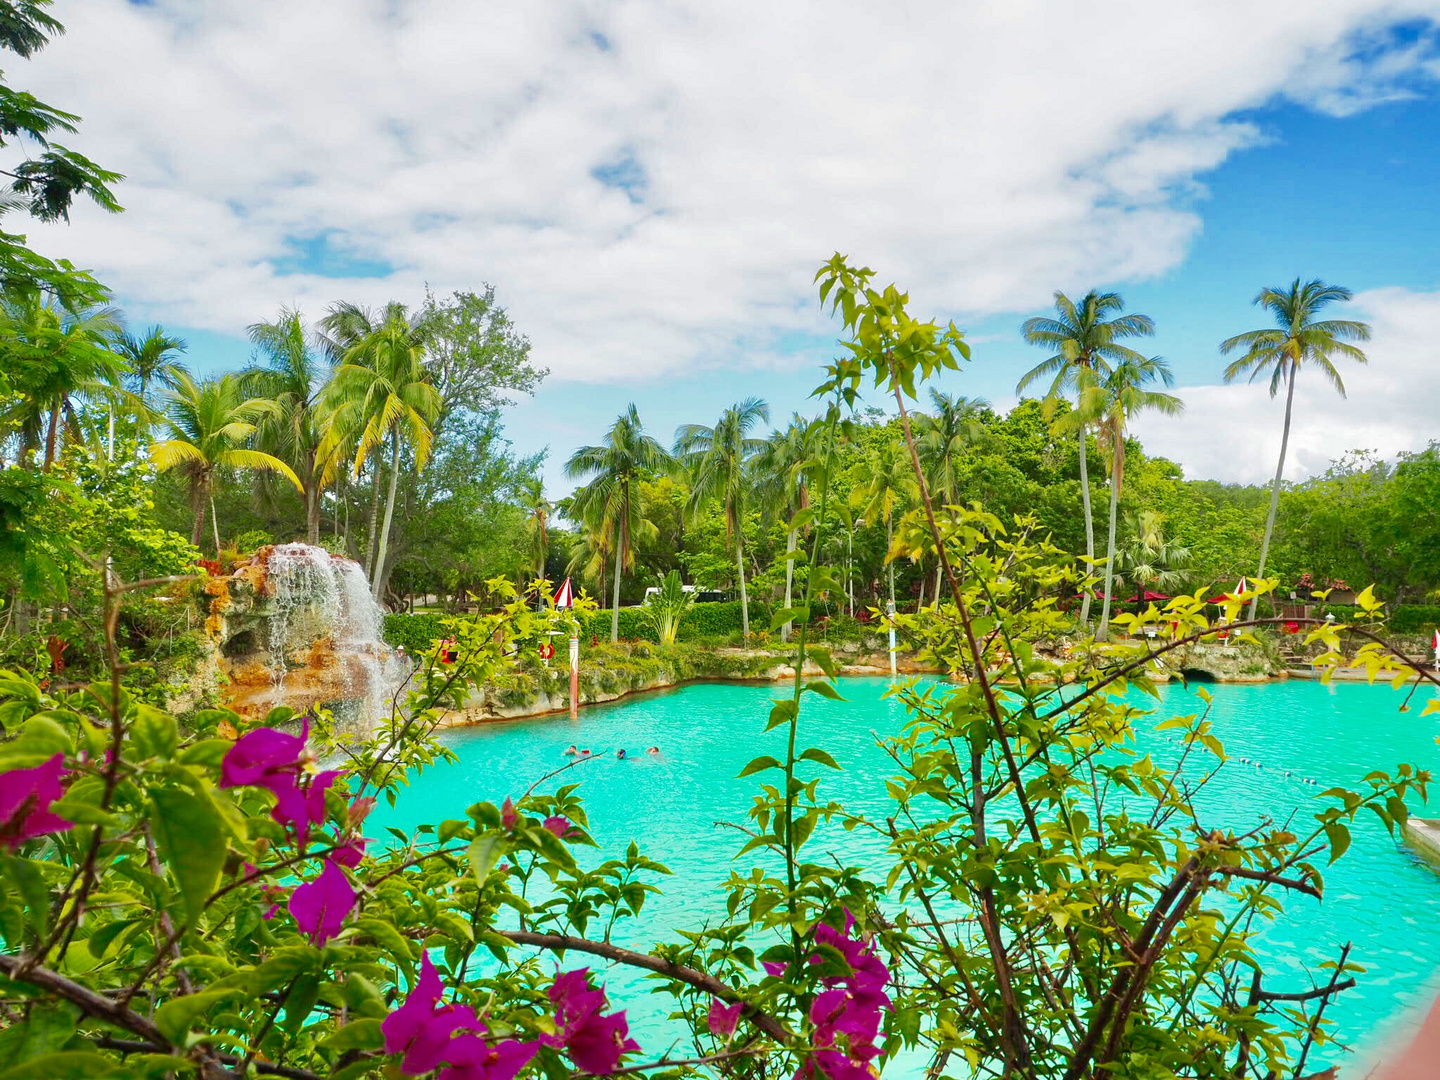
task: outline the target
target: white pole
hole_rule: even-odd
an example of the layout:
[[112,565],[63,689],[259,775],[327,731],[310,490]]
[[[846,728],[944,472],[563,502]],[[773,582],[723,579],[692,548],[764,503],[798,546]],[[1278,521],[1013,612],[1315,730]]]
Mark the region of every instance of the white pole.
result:
[[889,641],[889,659],[890,673],[893,680],[897,675],[897,665],[895,617],[896,610],[894,600],[887,600],[887,620],[889,627],[888,633]]
[[570,680],[570,718],[573,720],[578,718],[579,675],[579,641],[578,627],[573,630],[569,642]]

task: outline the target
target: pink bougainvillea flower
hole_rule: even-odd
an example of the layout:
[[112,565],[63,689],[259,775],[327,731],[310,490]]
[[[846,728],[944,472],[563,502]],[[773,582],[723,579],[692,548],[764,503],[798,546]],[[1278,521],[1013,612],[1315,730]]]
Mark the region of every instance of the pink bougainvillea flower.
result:
[[[812,1077],[817,1069],[829,1080],[858,1080],[873,1077],[868,1064],[881,1053],[875,1044],[883,1012],[892,1006],[886,990],[891,974],[874,951],[869,939],[851,936],[855,920],[847,910],[843,932],[823,923],[816,928],[815,941],[839,951],[848,969],[844,975],[826,975],[819,979],[824,989],[813,1001],[808,1015],[813,1028],[811,1038],[816,1051],[796,1075],[803,1080]],[[825,964],[825,958],[817,953],[809,958],[812,965]]]
[[564,1048],[578,1067],[594,1075],[605,1075],[615,1070],[623,1054],[640,1050],[638,1044],[628,1038],[628,1025],[624,1011],[605,1016],[600,1013],[607,1003],[604,991],[589,988],[587,968],[560,974],[547,992],[556,1010],[556,1034],[540,1037],[547,1045]]
[[338,848],[330,854],[330,858],[341,865],[354,870],[364,858],[365,848],[371,841],[367,838],[356,836],[343,838]]
[[317,945],[322,945],[337,934],[356,902],[356,894],[342,870],[327,858],[321,873],[314,881],[296,887],[290,899],[288,907],[299,929]]
[[[278,913],[281,904],[290,894],[290,889],[260,880],[259,887],[262,898],[271,902],[270,907],[264,912],[262,917],[266,920],[272,920]],[[243,864],[243,873],[246,878],[258,879],[259,869],[248,862]]]
[[736,1002],[727,1006],[719,998],[712,998],[707,1018],[708,1029],[715,1037],[727,1040],[736,1030],[744,1002]]
[[49,811],[50,805],[64,794],[61,780],[66,771],[62,754],[57,753],[42,764],[28,769],[13,769],[0,774],[0,841],[14,851],[23,841],[39,836],[72,829],[73,823]]
[[762,961],[762,966],[769,976],[778,977],[782,976],[786,971],[789,965],[785,962]]
[[514,827],[518,819],[512,800],[507,796],[501,808],[502,826],[508,830]]
[[343,773],[339,770],[328,770],[309,777],[282,775],[273,776],[266,785],[276,797],[276,805],[271,812],[272,818],[277,822],[294,830],[298,842],[302,847],[307,843],[310,827],[325,822],[325,790]]
[[403,1054],[399,1070],[408,1075],[420,1075],[435,1069],[445,1058],[454,1033],[461,1029],[478,1031],[484,1029],[469,1006],[460,1005],[437,1006],[443,993],[443,985],[428,955],[423,953],[420,978],[404,1003],[384,1020],[381,1024],[386,1054]]
[[568,819],[562,816],[552,816],[543,820],[543,827],[557,837],[563,837],[570,827],[570,823]]
[[269,786],[267,781],[279,775],[296,773],[305,754],[308,726],[308,719],[300,736],[293,735],[271,728],[260,728],[242,735],[227,752],[221,764],[220,786],[224,788],[242,786]]
[[354,799],[351,803],[349,809],[349,824],[351,828],[358,829],[363,823],[378,801],[374,796],[362,796]]
[[438,1080],[512,1080],[529,1062],[539,1049],[539,1043],[524,1043],[514,1040],[503,1040],[492,1046],[479,1036],[472,1034],[459,1034],[450,1041],[444,1057],[447,1067],[441,1070]]

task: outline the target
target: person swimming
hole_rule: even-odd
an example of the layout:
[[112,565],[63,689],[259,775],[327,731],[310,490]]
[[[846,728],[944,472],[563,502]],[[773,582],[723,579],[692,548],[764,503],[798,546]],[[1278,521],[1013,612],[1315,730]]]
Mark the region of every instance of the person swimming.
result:
[[617,751],[616,757],[620,760],[625,760],[627,756],[626,751],[623,747]]
[[646,754],[653,756],[657,756],[660,754],[660,750],[658,746],[652,746],[646,749]]
[[574,744],[572,744],[564,750],[564,756],[579,756],[580,752]]

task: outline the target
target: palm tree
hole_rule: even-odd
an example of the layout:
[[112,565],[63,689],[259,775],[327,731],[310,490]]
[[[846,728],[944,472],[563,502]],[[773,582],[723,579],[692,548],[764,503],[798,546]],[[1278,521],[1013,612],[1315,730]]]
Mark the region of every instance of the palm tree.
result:
[[742,617],[742,638],[749,643],[748,601],[743,546],[743,527],[750,494],[750,462],[765,446],[764,440],[751,437],[749,433],[757,423],[768,423],[769,406],[760,398],[750,397],[726,409],[713,427],[691,424],[677,428],[673,454],[688,469],[691,480],[691,492],[686,508],[693,520],[709,502],[720,501],[723,510],[727,536],[735,545]]
[[161,326],[155,325],[149,328],[142,339],[125,332],[120,333],[114,340],[113,349],[125,362],[128,368],[127,380],[134,388],[139,398],[148,408],[151,404],[150,391],[153,383],[163,390],[172,390],[176,388],[179,376],[190,374],[178,357],[189,348],[184,340],[165,333]]
[[44,435],[43,471],[49,472],[61,449],[61,427],[78,436],[74,398],[88,396],[109,396],[113,401],[121,397],[120,380],[126,369],[123,360],[108,348],[120,327],[118,310],[109,307],[72,310],[32,295],[0,303],[0,357],[13,389],[21,395],[6,411],[5,421],[19,431],[22,454],[37,449]]
[[165,410],[165,419],[174,437],[151,447],[151,457],[159,470],[179,468],[189,481],[191,503],[194,513],[191,543],[199,548],[207,502],[210,510],[217,554],[220,548],[220,538],[213,500],[214,473],[220,467],[277,472],[303,491],[299,479],[287,464],[273,455],[245,446],[257,430],[256,422],[279,411],[274,402],[260,398],[243,399],[240,377],[231,373],[197,384],[187,374],[178,375]]
[[[820,425],[807,421],[797,413],[785,429],[773,432],[756,454],[753,463],[757,497],[767,513],[784,519],[787,527],[786,566],[784,605],[789,610],[793,601],[794,557],[800,530],[792,525],[795,514],[809,506],[808,472],[812,467]],[[782,640],[788,642],[793,623],[787,621],[781,628]]]
[[1077,404],[1075,410],[1060,419],[1064,430],[1095,426],[1102,450],[1108,458],[1110,487],[1109,523],[1104,583],[1104,600],[1097,640],[1107,640],[1114,579],[1118,501],[1124,478],[1126,425],[1130,418],[1149,408],[1171,416],[1183,412],[1183,402],[1176,396],[1160,391],[1146,389],[1146,385],[1157,380],[1167,386],[1173,385],[1173,376],[1166,361],[1159,357],[1120,361],[1103,374],[1094,370],[1081,373],[1077,383]]
[[242,373],[243,391],[254,396],[273,400],[278,410],[258,420],[257,445],[288,462],[301,481],[306,517],[306,542],[311,545],[319,544],[321,500],[324,487],[334,473],[335,454],[327,461],[321,458],[322,426],[320,400],[328,375],[328,364],[317,354],[299,311],[283,308],[274,322],[252,324],[248,329],[249,338],[269,364],[265,367],[252,366]]
[[893,544],[893,524],[897,512],[902,513],[919,499],[919,486],[903,444],[892,438],[885,438],[872,447],[866,457],[864,483],[852,489],[851,502],[858,512],[858,516],[871,525],[883,521],[886,527],[889,604],[894,605],[895,599],[893,559],[889,556]]
[[[1334,302],[1350,301],[1351,290],[1314,280],[1302,284],[1298,277],[1289,288],[1264,287],[1253,302],[1271,312],[1277,326],[1244,333],[1221,342],[1220,351],[1223,356],[1243,348],[1245,353],[1226,367],[1224,377],[1227,383],[1248,372],[1251,380],[1269,371],[1270,375],[1270,394],[1273,399],[1282,383],[1288,385],[1280,451],[1262,545],[1257,577],[1263,577],[1273,531],[1288,444],[1296,377],[1303,363],[1309,362],[1321,371],[1343,398],[1346,394],[1343,381],[1331,358],[1342,355],[1362,364],[1369,362],[1365,352],[1347,342],[1370,340],[1371,329],[1367,323],[1347,320],[1315,320],[1321,309]],[[1259,596],[1252,599],[1248,618],[1255,619]]]
[[[950,396],[932,387],[930,393],[933,410],[930,414],[917,414],[918,438],[918,451],[927,469],[927,482],[931,491],[943,506],[959,503],[959,456],[963,448],[981,443],[989,433],[984,424],[984,413],[990,409],[989,400],[958,395]],[[934,604],[938,608],[942,583],[942,568],[937,559],[934,595]]]
[[1189,549],[1172,541],[1165,533],[1163,513],[1147,510],[1127,518],[1125,530],[1131,538],[1117,550],[1116,586],[1122,588],[1130,584],[1139,592],[1150,589],[1174,592],[1184,587],[1192,557]]
[[377,537],[371,576],[372,596],[379,601],[385,576],[385,559],[404,447],[409,443],[418,469],[423,468],[429,457],[441,401],[423,362],[428,327],[421,318],[408,318],[402,306],[391,304],[382,323],[353,343],[346,351],[326,391],[327,428],[318,453],[326,460],[346,441],[353,439],[356,448],[352,474],[358,476],[365,462],[373,456],[375,468],[388,441],[391,454],[390,475],[383,520],[377,532],[373,528],[375,509],[372,503],[372,534]]
[[[1027,372],[1017,383],[1016,394],[1022,393],[1033,381],[1053,376],[1045,401],[1052,404],[1066,393],[1077,388],[1080,376],[1085,373],[1107,374],[1113,362],[1142,362],[1143,355],[1118,342],[1126,338],[1153,335],[1154,322],[1143,314],[1111,315],[1123,311],[1123,300],[1118,293],[1101,293],[1091,288],[1076,306],[1062,291],[1054,293],[1055,318],[1037,317],[1026,320],[1021,327],[1025,342],[1054,351],[1051,356]],[[1087,461],[1088,425],[1078,426],[1080,482],[1085,529],[1087,566],[1094,566],[1094,536]],[[1091,594],[1086,588],[1081,613],[1081,624],[1088,624]]]
[[601,445],[580,447],[572,455],[565,465],[566,477],[590,481],[573,496],[571,511],[576,520],[607,536],[615,561],[614,568],[611,642],[618,641],[618,613],[621,578],[625,567],[634,565],[634,543],[644,534],[652,534],[656,527],[643,517],[638,488],[641,479],[673,469],[673,459],[655,439],[644,432],[636,407],[633,403],[615,420]]
[[[543,481],[538,477],[531,477],[521,485],[522,497],[527,516],[527,526],[531,549],[531,565],[537,581],[544,579],[548,550],[548,530],[550,516],[554,508],[544,494]],[[544,594],[538,597],[543,606]]]

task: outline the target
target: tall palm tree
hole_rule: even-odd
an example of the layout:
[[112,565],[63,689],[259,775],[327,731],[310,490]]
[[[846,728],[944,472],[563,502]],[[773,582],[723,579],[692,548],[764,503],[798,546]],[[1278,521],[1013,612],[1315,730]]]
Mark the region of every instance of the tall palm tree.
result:
[[1112,366],[1108,372],[1088,371],[1081,374],[1077,384],[1077,402],[1075,410],[1060,419],[1064,429],[1095,427],[1102,450],[1108,459],[1110,488],[1109,521],[1102,616],[1096,636],[1097,640],[1107,640],[1114,580],[1118,501],[1124,479],[1126,426],[1130,418],[1145,410],[1155,410],[1169,416],[1183,412],[1183,402],[1173,394],[1147,389],[1148,384],[1158,381],[1167,386],[1173,385],[1173,376],[1166,361],[1159,357],[1142,358],[1138,361],[1126,359]]
[[[790,608],[793,602],[794,558],[800,530],[792,525],[796,514],[809,506],[808,474],[813,466],[821,425],[808,421],[796,412],[787,427],[772,433],[755,455],[754,466],[756,496],[768,514],[784,518],[787,528],[786,565],[784,607]],[[793,623],[787,621],[781,628],[782,640],[788,642]]]
[[674,455],[689,470],[691,491],[686,509],[693,519],[711,501],[719,501],[723,508],[727,537],[734,542],[740,593],[743,639],[748,643],[749,631],[747,590],[743,546],[743,527],[751,490],[750,461],[764,448],[764,441],[750,436],[750,432],[758,423],[768,423],[769,407],[763,400],[752,396],[726,409],[714,426],[689,424],[677,429],[674,445]]
[[[1290,287],[1266,287],[1258,293],[1253,302],[1271,313],[1277,326],[1254,330],[1227,339],[1219,345],[1222,356],[1244,348],[1244,354],[1227,366],[1223,375],[1228,383],[1248,372],[1251,380],[1268,372],[1270,376],[1270,394],[1273,399],[1282,383],[1288,385],[1280,451],[1256,577],[1263,577],[1277,511],[1290,429],[1296,377],[1302,365],[1309,362],[1327,378],[1343,398],[1347,392],[1331,357],[1343,356],[1362,364],[1369,362],[1364,352],[1348,342],[1370,340],[1371,328],[1367,323],[1347,320],[1316,320],[1316,316],[1330,303],[1350,301],[1351,290],[1315,280],[1302,284],[1298,277]],[[1248,618],[1255,619],[1259,596],[1251,601]]]
[[618,641],[618,615],[620,584],[625,567],[633,566],[635,541],[655,532],[655,526],[643,517],[639,489],[640,480],[674,469],[673,458],[654,438],[646,434],[633,402],[614,422],[601,445],[579,447],[566,463],[565,472],[570,479],[590,479],[573,497],[571,511],[578,521],[607,536],[615,561],[614,568],[611,642]]
[[120,385],[126,364],[108,347],[120,328],[118,310],[108,307],[73,310],[31,294],[0,303],[0,360],[14,390],[21,395],[6,411],[4,420],[19,432],[22,453],[36,450],[44,439],[43,471],[49,471],[60,453],[62,427],[79,436],[74,402],[77,397],[108,397],[115,403],[123,398]]
[[154,325],[149,328],[143,337],[137,337],[127,332],[116,335],[112,348],[125,362],[128,368],[126,380],[133,388],[144,405],[151,406],[151,387],[156,386],[163,391],[176,389],[179,376],[190,374],[179,358],[189,348],[184,340],[167,334],[160,325]]
[[347,440],[354,440],[355,454],[352,472],[357,477],[366,461],[374,456],[377,469],[387,443],[391,452],[390,473],[383,520],[377,532],[371,578],[372,596],[379,601],[385,576],[385,560],[403,451],[408,442],[417,468],[424,468],[432,448],[434,423],[439,414],[440,399],[423,361],[429,327],[421,318],[409,318],[400,305],[391,305],[380,325],[348,347],[326,390],[328,425],[318,452],[325,461]]
[[[1120,343],[1123,339],[1154,335],[1154,321],[1141,314],[1115,314],[1123,311],[1123,298],[1117,293],[1102,293],[1092,289],[1076,304],[1058,290],[1054,295],[1055,317],[1036,317],[1026,320],[1021,327],[1025,342],[1052,350],[1052,355],[1026,373],[1016,385],[1017,395],[1038,379],[1052,377],[1045,399],[1049,404],[1077,388],[1080,377],[1086,373],[1107,374],[1113,363],[1144,361],[1143,355]],[[1094,535],[1087,460],[1088,426],[1082,425],[1075,430],[1079,444],[1080,483],[1086,538],[1086,554],[1089,567],[1094,564]],[[1082,605],[1081,622],[1088,625],[1091,596],[1087,588]]]
[[896,439],[886,438],[874,445],[867,454],[865,464],[865,482],[852,489],[851,502],[860,517],[872,525],[884,521],[886,529],[887,549],[888,592],[891,605],[895,603],[894,568],[890,550],[893,546],[893,525],[897,513],[902,513],[919,500],[919,486],[903,444]]
[[[984,413],[991,408],[987,399],[946,394],[932,387],[930,393],[933,411],[928,414],[917,414],[918,450],[926,470],[929,489],[942,506],[959,503],[960,455],[965,448],[982,442],[989,432],[984,423]],[[942,582],[942,568],[937,559],[934,595],[934,603],[938,609]]]
[[[544,578],[549,544],[548,530],[550,517],[554,508],[544,494],[543,482],[538,476],[529,478],[522,486],[521,493],[526,516],[530,543],[531,567],[537,581]],[[543,595],[538,598],[543,603]]]
[[240,378],[231,372],[198,384],[185,374],[178,375],[165,409],[165,419],[173,438],[151,446],[151,457],[159,470],[179,468],[189,481],[193,517],[192,543],[199,548],[207,503],[210,509],[216,552],[221,548],[213,496],[215,471],[222,467],[276,472],[302,490],[300,480],[286,463],[272,455],[244,445],[255,435],[257,421],[278,412],[273,401],[243,397]]
[[259,355],[267,361],[267,366],[251,366],[242,373],[244,392],[274,401],[277,411],[258,420],[257,445],[288,462],[301,481],[306,517],[306,543],[318,546],[322,492],[335,470],[333,453],[329,462],[320,457],[323,421],[320,401],[329,373],[329,365],[316,350],[299,311],[282,308],[276,321],[252,324],[247,332]]
[[1192,556],[1189,549],[1173,541],[1166,533],[1164,515],[1158,511],[1146,510],[1127,519],[1125,530],[1131,538],[1117,549],[1116,587],[1134,586],[1137,592],[1148,589],[1176,591],[1184,587]]

